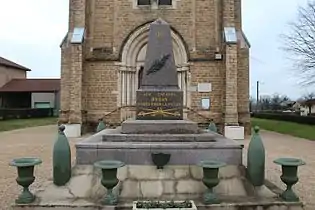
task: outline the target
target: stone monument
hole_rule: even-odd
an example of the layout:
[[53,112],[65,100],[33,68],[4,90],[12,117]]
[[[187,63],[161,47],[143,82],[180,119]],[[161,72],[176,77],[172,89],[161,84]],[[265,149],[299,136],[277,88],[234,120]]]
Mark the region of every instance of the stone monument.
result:
[[144,68],[144,72],[140,88],[137,92],[136,105],[136,120],[183,120],[183,93],[179,88],[178,83],[177,72],[174,59],[170,25],[163,20],[159,19],[151,24],[149,34],[147,51]]
[[[178,87],[170,34],[170,27],[165,21],[158,19],[150,27],[148,48],[140,88],[137,94],[137,117],[123,122],[121,127],[103,130],[81,141],[76,144],[76,164],[72,171],[72,177],[67,185],[62,187],[55,186],[52,181],[46,182],[36,194],[38,198],[28,209],[44,209],[48,208],[69,209],[112,209],[112,207],[99,206],[103,203],[119,205],[114,209],[131,209],[134,201],[150,199],[159,200],[194,200],[198,209],[207,210],[246,209],[250,210],[267,209],[293,209],[302,210],[301,203],[296,202],[284,203],[278,199],[274,191],[264,185],[257,189],[246,180],[242,157],[243,146],[234,140],[228,139],[214,132],[199,129],[197,123],[187,120],[183,120],[182,93]],[[213,191],[222,200],[222,204],[207,205],[216,201]],[[16,205],[14,209],[25,209],[20,205]],[[218,173],[218,168],[225,165]]]

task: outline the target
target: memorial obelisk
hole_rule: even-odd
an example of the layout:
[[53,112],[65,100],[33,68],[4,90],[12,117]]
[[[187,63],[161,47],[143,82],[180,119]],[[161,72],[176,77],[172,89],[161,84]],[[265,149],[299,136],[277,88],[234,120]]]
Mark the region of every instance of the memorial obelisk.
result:
[[136,120],[183,120],[183,92],[179,89],[177,73],[173,52],[173,50],[170,25],[162,19],[158,19],[150,25],[147,51],[145,61],[144,70],[140,87],[137,92],[136,105]]

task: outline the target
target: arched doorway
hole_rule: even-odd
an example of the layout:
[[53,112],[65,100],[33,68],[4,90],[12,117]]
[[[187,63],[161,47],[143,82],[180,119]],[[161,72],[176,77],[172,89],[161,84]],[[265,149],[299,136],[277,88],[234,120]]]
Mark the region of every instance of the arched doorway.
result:
[[[139,86],[139,81],[141,66],[144,66],[146,52],[148,39],[149,25],[150,24],[146,24],[138,29],[130,35],[122,50],[121,61],[119,70],[118,89],[119,90],[117,104],[118,107],[129,106],[135,105],[136,101],[136,92]],[[177,67],[178,77],[178,83],[180,88],[184,93],[183,102],[185,106],[190,107],[189,93],[188,89],[190,82],[190,72],[187,53],[183,42],[179,35],[172,31],[171,32],[172,39],[173,45],[173,51],[174,55],[175,63]]]

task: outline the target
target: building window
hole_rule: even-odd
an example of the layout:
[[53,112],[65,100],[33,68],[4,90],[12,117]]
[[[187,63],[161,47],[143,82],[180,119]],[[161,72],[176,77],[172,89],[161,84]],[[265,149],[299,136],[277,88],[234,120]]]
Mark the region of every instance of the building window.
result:
[[172,0],[158,0],[158,5],[172,5]]
[[151,5],[151,0],[137,0],[137,4],[141,6],[142,5]]

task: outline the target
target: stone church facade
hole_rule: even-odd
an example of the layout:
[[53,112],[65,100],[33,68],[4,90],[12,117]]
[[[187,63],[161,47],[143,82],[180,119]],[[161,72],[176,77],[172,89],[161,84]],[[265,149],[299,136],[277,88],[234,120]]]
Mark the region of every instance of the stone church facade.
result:
[[61,45],[62,60],[61,65],[61,100],[60,121],[64,123],[87,125],[96,123],[99,118],[103,117],[108,124],[118,124],[122,121],[135,115],[136,90],[139,86],[139,71],[144,64],[150,23],[157,19],[161,18],[170,24],[175,62],[177,67],[179,87],[184,91],[184,117],[202,123],[212,119],[219,125],[244,125],[246,133],[250,133],[249,96],[249,44],[242,30],[241,0],[97,0],[70,0],[69,30]]

